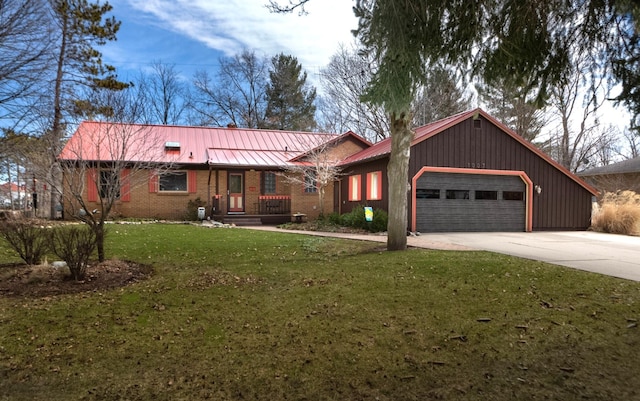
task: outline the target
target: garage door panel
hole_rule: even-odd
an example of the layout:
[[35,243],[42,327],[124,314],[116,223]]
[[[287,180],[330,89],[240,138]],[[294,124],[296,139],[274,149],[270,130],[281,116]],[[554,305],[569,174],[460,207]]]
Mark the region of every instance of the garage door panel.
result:
[[451,189],[455,186],[464,187],[464,189],[477,190],[489,190],[493,187],[508,191],[524,190],[524,183],[520,177],[514,176],[477,175],[469,174],[430,173],[426,173],[417,180],[417,188],[426,188],[430,187]]
[[[525,184],[518,176],[507,176],[471,174],[439,173],[426,173],[416,181],[417,189],[440,189],[440,199],[416,199],[416,227],[418,231],[425,232],[484,231],[525,231],[526,207],[524,200],[503,200],[504,191],[513,192],[525,192]],[[446,190],[469,190],[469,199],[446,199]],[[494,191],[498,194],[495,200],[475,199],[477,191]]]

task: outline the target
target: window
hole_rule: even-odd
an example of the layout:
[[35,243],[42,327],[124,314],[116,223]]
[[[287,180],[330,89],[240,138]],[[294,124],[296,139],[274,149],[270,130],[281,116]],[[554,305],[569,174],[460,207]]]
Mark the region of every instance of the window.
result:
[[350,201],[361,201],[361,175],[354,175],[350,176],[348,182],[349,186],[348,199]]
[[439,199],[440,197],[440,190],[438,189],[416,189],[416,198],[419,199]]
[[475,199],[478,200],[497,200],[497,191],[475,191]]
[[382,200],[382,174],[380,170],[376,172],[372,172],[367,174],[367,200]]
[[187,192],[187,173],[183,171],[182,172],[178,171],[180,172],[175,172],[164,174],[159,177],[159,192],[172,191],[178,191]]
[[276,192],[276,175],[274,172],[270,172],[266,171],[268,172],[263,172],[262,177],[262,194],[275,194]]
[[307,193],[317,193],[318,189],[317,186],[316,175],[315,171],[307,171],[305,172],[304,183],[304,192]]
[[469,190],[447,190],[446,193],[446,199],[469,199]]
[[111,198],[116,199],[120,198],[120,184],[119,175],[117,171],[105,170],[100,170],[100,179],[99,192],[100,198],[105,199]]
[[503,194],[503,200],[517,201],[521,201],[524,200],[524,193],[520,191],[504,191]]

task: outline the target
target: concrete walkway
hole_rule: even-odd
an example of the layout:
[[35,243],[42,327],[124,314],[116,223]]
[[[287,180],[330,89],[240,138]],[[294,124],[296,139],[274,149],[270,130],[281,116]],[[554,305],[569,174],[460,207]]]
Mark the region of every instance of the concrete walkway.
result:
[[[491,233],[431,233],[408,237],[408,246],[430,249],[445,250],[485,250],[549,263],[636,281],[640,281],[640,237],[627,236],[584,231],[571,232]],[[371,234],[353,234],[284,230],[271,226],[245,227],[260,230],[371,241],[386,243],[387,239],[385,235]]]

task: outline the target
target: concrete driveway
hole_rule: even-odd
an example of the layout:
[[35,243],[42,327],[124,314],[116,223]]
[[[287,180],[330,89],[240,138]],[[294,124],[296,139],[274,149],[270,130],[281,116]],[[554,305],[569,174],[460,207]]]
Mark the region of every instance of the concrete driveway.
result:
[[[575,231],[573,232],[525,232],[441,233],[429,233],[408,237],[408,245],[428,249],[451,250],[485,250],[544,262],[636,281],[640,281],[640,237],[636,237],[585,231]],[[387,239],[385,235],[373,234],[353,234],[284,230],[271,226],[246,227],[246,228],[269,231],[288,232],[307,235],[337,237],[386,243]]]
[[636,281],[640,281],[640,237],[635,237],[584,231],[572,232],[491,233],[435,233],[423,234],[417,237],[410,237],[409,242],[416,247],[424,243],[424,248],[429,243],[444,243],[479,250],[484,250],[526,258]]

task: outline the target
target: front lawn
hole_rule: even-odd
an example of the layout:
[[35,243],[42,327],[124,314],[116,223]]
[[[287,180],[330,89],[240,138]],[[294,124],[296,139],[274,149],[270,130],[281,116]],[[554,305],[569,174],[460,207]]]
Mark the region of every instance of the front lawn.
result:
[[[640,283],[622,280],[492,253],[415,250],[386,252],[376,243],[237,229],[211,229],[182,225],[111,225],[106,248],[109,257],[151,265],[155,273],[149,278],[119,289],[35,298],[0,296],[0,400],[537,400],[640,400]],[[0,256],[11,254],[0,241]]]

